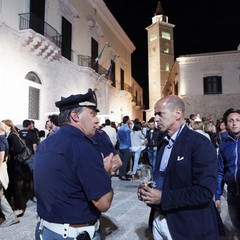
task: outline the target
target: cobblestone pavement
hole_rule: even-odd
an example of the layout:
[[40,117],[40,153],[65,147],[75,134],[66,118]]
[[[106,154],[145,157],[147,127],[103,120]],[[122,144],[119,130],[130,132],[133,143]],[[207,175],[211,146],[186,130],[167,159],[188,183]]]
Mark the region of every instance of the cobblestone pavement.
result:
[[[101,223],[103,236],[103,240],[152,240],[152,239],[147,227],[148,217],[150,209],[142,202],[138,201],[136,191],[137,193],[137,188],[140,182],[138,180],[134,181],[121,181],[115,177],[113,179],[114,197],[111,208],[107,212],[102,214]],[[24,216],[20,218],[20,223],[0,230],[0,240],[34,240],[34,233],[37,220],[36,203],[28,201],[26,210]],[[227,211],[226,203],[223,198],[223,210],[221,215],[227,230],[228,237],[221,239],[228,240],[233,240],[232,226]]]
[[[132,240],[136,239],[151,240],[150,234],[149,234],[147,226],[149,211],[150,209],[143,203],[138,200],[136,194],[139,181],[120,181],[118,178],[114,177],[112,179],[114,191],[114,197],[111,208],[107,212],[102,214],[101,223],[103,235],[103,240]],[[0,229],[0,240],[34,240],[34,235],[35,227],[37,220],[36,205],[37,204],[31,201],[28,201],[26,210],[24,216],[20,218],[20,223],[11,226],[7,228]]]

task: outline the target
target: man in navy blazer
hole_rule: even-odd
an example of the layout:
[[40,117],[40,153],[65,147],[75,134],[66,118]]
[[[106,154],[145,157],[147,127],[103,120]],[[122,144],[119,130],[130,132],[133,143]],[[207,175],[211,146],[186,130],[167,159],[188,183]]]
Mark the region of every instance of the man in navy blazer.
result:
[[152,208],[150,216],[150,220],[152,228],[153,238],[156,240],[164,239],[171,240],[171,239],[178,240],[214,240],[219,238],[219,230],[222,225],[220,217],[216,210],[213,198],[216,186],[217,162],[217,156],[216,151],[211,142],[204,136],[190,129],[185,125],[184,118],[185,107],[183,102],[178,96],[170,95],[159,100],[155,105],[155,119],[160,130],[166,133],[165,139],[158,148],[157,160],[153,177],[153,184],[150,186],[145,184],[141,184],[138,189],[138,196],[139,200],[143,201]]

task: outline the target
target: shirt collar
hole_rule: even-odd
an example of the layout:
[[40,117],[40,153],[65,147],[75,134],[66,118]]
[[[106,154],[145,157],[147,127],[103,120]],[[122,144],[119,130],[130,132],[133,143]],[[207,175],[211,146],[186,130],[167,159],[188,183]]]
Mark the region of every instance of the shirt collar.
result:
[[169,136],[165,136],[164,139],[168,141],[171,141],[173,144],[176,139],[180,134],[185,125],[186,124],[182,124],[177,131],[173,134],[171,138]]

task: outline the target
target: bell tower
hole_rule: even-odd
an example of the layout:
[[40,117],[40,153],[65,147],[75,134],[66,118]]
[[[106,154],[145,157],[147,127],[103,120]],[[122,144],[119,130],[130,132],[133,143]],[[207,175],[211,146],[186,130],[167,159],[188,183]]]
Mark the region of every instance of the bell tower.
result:
[[148,31],[148,73],[149,95],[149,108],[146,112],[146,120],[148,121],[154,114],[154,104],[163,96],[162,92],[166,82],[167,82],[171,69],[174,63],[174,50],[173,29],[175,25],[168,23],[168,18],[165,14],[162,7],[161,2],[158,2],[157,8],[154,16],[152,19],[152,24],[145,29]]

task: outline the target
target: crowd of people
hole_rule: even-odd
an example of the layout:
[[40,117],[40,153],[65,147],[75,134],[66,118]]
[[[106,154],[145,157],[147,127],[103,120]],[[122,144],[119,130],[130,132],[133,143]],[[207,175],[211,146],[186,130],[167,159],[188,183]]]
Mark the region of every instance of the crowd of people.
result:
[[[111,176],[117,176],[121,182],[140,179],[142,165],[150,166],[152,177],[150,183],[140,183],[137,193],[138,199],[146,203],[151,209],[149,224],[154,239],[218,239],[220,235],[224,235],[224,227],[221,220],[221,197],[227,185],[227,198],[229,214],[236,232],[236,236],[240,240],[240,143],[239,139],[240,131],[240,109],[228,109],[221,118],[215,120],[195,114],[185,117],[185,105],[179,97],[171,95],[158,100],[154,107],[155,116],[149,119],[146,123],[137,119],[131,120],[126,114],[119,125],[109,119],[101,124],[97,115],[98,110],[96,96],[91,89],[85,94],[72,95],[55,103],[61,114],[48,116],[44,130],[38,130],[35,126],[33,120],[23,120],[22,129],[18,129],[10,119],[0,121],[0,188],[1,210],[4,221],[0,227],[7,227],[19,222],[19,218],[25,214],[26,202],[30,199],[37,202],[37,210],[40,220],[36,228],[36,239],[47,239],[61,236],[65,239],[74,239],[78,236],[88,239],[101,239],[99,220],[102,212],[106,211],[110,208],[113,196],[113,190],[111,186]],[[24,164],[17,161],[17,157],[22,151],[19,139],[23,139],[33,154]]]
[[[33,170],[34,154],[42,140],[56,132],[59,128],[58,115],[53,114],[48,116],[44,130],[39,130],[35,127],[35,123],[33,120],[25,119],[22,123],[22,128],[18,128],[10,119],[1,120],[0,124],[1,146],[0,151],[2,155],[0,169],[1,169],[0,173],[3,177],[0,176],[1,200],[1,212],[5,221],[0,226],[1,228],[10,226],[13,224],[19,223],[19,218],[23,216],[26,208],[26,204],[29,199],[36,202],[36,199],[34,191],[33,174]],[[18,156],[23,152],[21,141],[24,141],[24,143],[31,152],[31,156],[25,161],[20,163]]]

